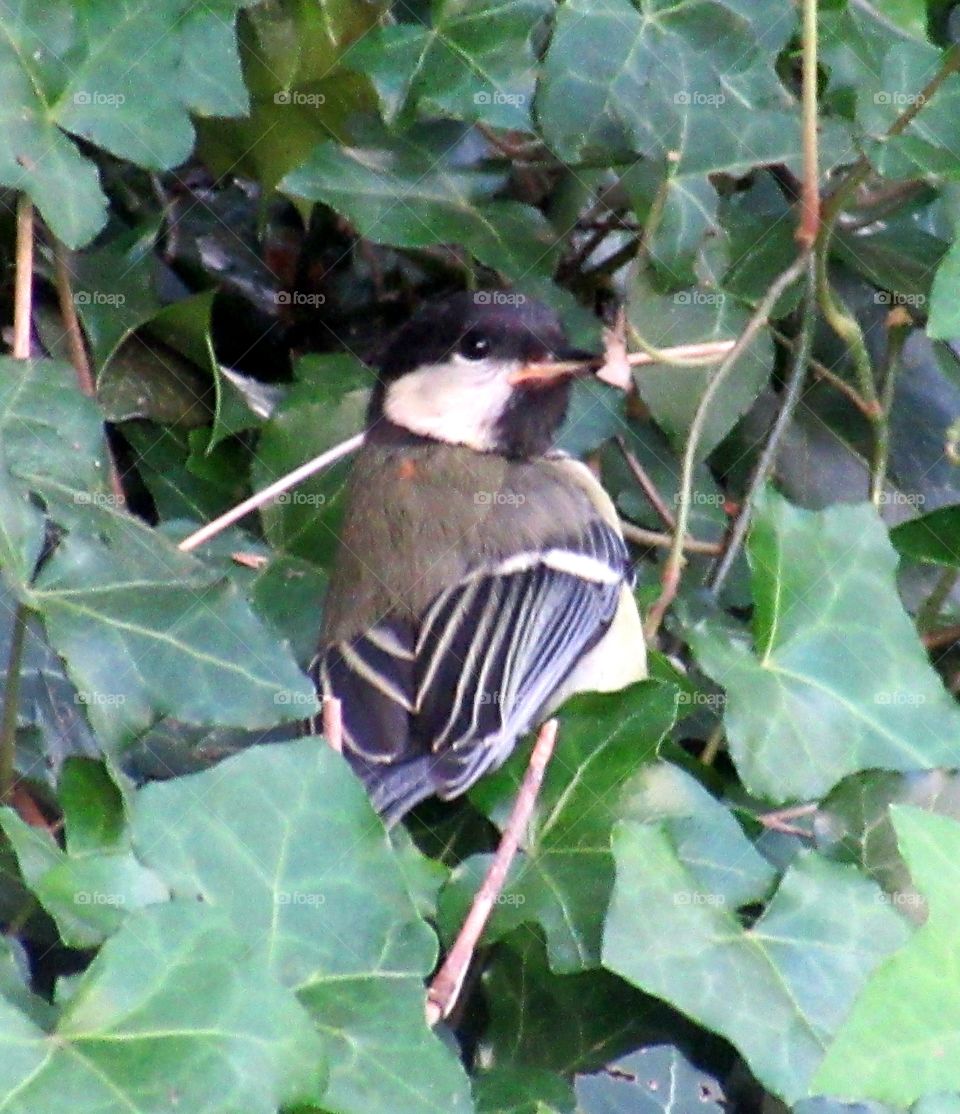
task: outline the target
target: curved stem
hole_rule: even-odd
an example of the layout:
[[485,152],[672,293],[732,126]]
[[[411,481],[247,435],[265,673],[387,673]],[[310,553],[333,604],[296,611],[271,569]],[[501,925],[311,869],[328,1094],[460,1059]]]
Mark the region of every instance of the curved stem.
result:
[[655,636],[666,612],[676,595],[679,586],[683,561],[683,553],[691,507],[693,480],[698,448],[714,398],[725,383],[740,357],[759,332],[782,294],[803,272],[808,265],[809,252],[803,252],[772,284],[758,305],[736,343],[720,365],[700,400],[689,431],[682,461],[677,526],[662,575],[662,592],[648,614],[644,629],[648,642]]
[[815,318],[816,286],[814,258],[810,254],[807,259],[807,284],[799,340],[793,351],[793,359],[788,376],[780,409],[764,448],[758,460],[724,553],[711,575],[709,583],[710,591],[715,595],[719,593],[743,545],[757,498],[773,470],[782,439],[793,418],[801,393],[812,345]]

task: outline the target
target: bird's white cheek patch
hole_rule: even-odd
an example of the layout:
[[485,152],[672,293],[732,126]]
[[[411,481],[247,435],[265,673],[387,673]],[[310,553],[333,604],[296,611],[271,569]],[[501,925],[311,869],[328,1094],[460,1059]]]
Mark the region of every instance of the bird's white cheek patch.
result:
[[388,387],[384,404],[384,415],[393,423],[420,435],[456,444],[462,444],[479,451],[492,451],[496,446],[495,427],[510,398],[512,390],[507,377],[514,364],[478,362],[475,367],[464,361],[455,359],[452,363],[428,366],[402,376]]

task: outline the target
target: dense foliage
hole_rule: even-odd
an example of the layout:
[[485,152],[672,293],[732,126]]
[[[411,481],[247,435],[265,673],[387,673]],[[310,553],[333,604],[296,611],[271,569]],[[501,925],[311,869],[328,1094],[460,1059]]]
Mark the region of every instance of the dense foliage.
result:
[[[424,983],[460,926],[521,780],[528,748],[454,805],[431,804],[388,837],[340,756],[296,726],[316,705],[305,667],[313,653],[347,465],[342,462],[243,520],[193,555],[176,547],[199,524],[360,428],[371,377],[362,360],[425,297],[466,287],[541,298],[560,310],[575,341],[595,345],[623,305],[631,350],[735,338],[797,254],[803,162],[800,9],[786,0],[410,0],[22,0],[0,7],[0,167],[4,321],[14,320],[15,246],[37,210],[29,359],[0,358],[0,658],[5,676],[0,727],[0,1111],[397,1114],[750,1111],[766,1114],[956,1114],[960,1109],[960,787],[960,655],[960,356],[960,243],[955,237],[960,161],[960,17],[944,0],[825,0],[818,15],[819,185],[827,200],[808,276],[797,270],[754,339],[728,368],[654,363],[635,369],[636,392],[579,385],[562,443],[597,466],[632,533],[644,612],[656,603],[675,514],[685,514],[691,543],[677,592],[651,642],[651,681],[568,704],[535,818],[451,1022],[432,1031],[424,1020]],[[742,551],[730,525],[752,524]]]

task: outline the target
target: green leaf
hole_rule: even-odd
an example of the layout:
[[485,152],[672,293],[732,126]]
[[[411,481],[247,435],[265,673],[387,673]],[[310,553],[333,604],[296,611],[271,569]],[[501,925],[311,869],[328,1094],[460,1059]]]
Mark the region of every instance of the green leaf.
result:
[[843,776],[870,767],[904,771],[954,763],[960,713],[933,669],[897,594],[895,579],[897,559],[878,514],[871,506],[836,506],[815,514],[796,508],[769,491],[759,504],[748,547],[755,603],[753,648],[704,623],[690,633],[698,660],[710,677],[726,689],[725,725],[731,754],[749,791],[778,801],[819,797]]
[[542,934],[522,926],[492,949],[483,969],[483,992],[490,1020],[484,1035],[489,1060],[497,1067],[535,1065],[565,1078],[575,1072],[596,1070],[612,1059],[640,1045],[657,1042],[684,1030],[684,1020],[663,1004],[647,996],[621,978],[601,968],[569,974],[551,973]]
[[0,441],[5,451],[7,464],[16,476],[28,482],[39,476],[55,482],[65,490],[65,501],[75,506],[85,502],[100,503],[111,498],[107,484],[107,453],[100,416],[94,404],[79,393],[74,368],[65,362],[50,360],[21,361],[0,356]]
[[378,93],[384,118],[389,124],[414,115],[419,107],[423,115],[441,115],[470,120],[481,120],[493,127],[530,131],[536,62],[530,43],[532,29],[553,8],[544,0],[438,0],[432,7],[430,24],[401,22],[371,32],[362,38],[345,57],[346,65],[371,79]]
[[956,240],[950,247],[937,269],[932,288],[930,310],[927,326],[927,333],[932,339],[951,339],[960,335],[960,310],[957,305],[956,292],[960,277],[960,240]]
[[[784,111],[791,101],[774,73],[775,54],[763,48],[755,28],[732,5],[694,0],[639,11],[626,0],[570,0],[559,9],[538,95],[537,107],[547,144],[567,161],[634,151],[648,156],[671,157],[679,173],[731,169],[790,159],[799,151],[799,116]],[[796,16],[779,0],[766,9],[770,23],[792,24]]]
[[115,932],[130,910],[167,901],[170,891],[154,872],[142,866],[129,851],[64,853],[46,830],[28,825],[11,809],[1,809],[0,826],[13,847],[26,884],[56,922],[62,939],[70,946],[84,948],[98,945]]
[[56,1026],[47,1033],[13,1005],[0,997],[0,1091],[9,1114],[29,1114],[61,1108],[68,1095],[71,1114],[103,1114],[108,1111],[162,1112],[178,1106],[199,1114],[273,1114],[283,1102],[318,1101],[322,1092],[322,1048],[306,1014],[290,992],[278,985],[223,918],[196,904],[177,903],[133,914],[103,949],[80,980]]
[[851,868],[828,863],[813,854],[803,854],[789,870],[759,920],[746,930],[722,893],[706,889],[700,878],[680,860],[674,840],[664,827],[624,821],[613,832],[617,875],[604,938],[603,963],[647,992],[662,997],[701,1024],[727,1038],[738,1048],[759,1080],[790,1103],[807,1094],[810,1079],[854,999],[876,965],[904,941],[907,929],[897,914],[877,900],[877,888]]
[[237,727],[260,728],[310,715],[317,706],[312,684],[294,664],[289,651],[258,622],[234,585],[135,520],[112,513],[105,528],[107,544],[73,530],[64,537],[25,597],[43,617],[51,642],[67,662],[69,673],[87,706],[90,719],[105,741],[123,743],[165,714],[193,723],[227,723]]
[[519,1068],[509,1067],[481,1073],[474,1079],[474,1092],[478,1114],[573,1114],[575,1101],[572,1089],[569,1084],[554,1073],[533,1067]]
[[960,1005],[953,991],[960,966],[955,929],[955,913],[960,894],[960,823],[916,809],[900,806],[893,809],[893,820],[901,851],[910,868],[914,883],[929,901],[930,917],[903,949],[876,970],[842,1026],[812,1084],[817,1092],[907,1104],[937,1091],[960,1091],[960,1059],[951,1052],[960,1026]]
[[[562,713],[557,749],[547,771],[534,822],[522,853],[518,855],[489,923],[484,939],[496,941],[522,923],[537,922],[544,928],[552,969],[562,973],[597,966],[604,916],[614,875],[609,848],[610,831],[619,814],[620,791],[625,779],[652,757],[674,720],[677,696],[674,688],[645,681],[621,693],[581,696],[570,702]],[[446,936],[453,937],[489,864],[490,855],[474,855],[456,869],[441,895],[438,918]],[[500,814],[515,797],[528,759],[527,748],[520,748],[499,773],[484,780],[472,794],[488,814]]]
[[[736,340],[749,315],[722,292],[698,289],[684,290],[668,296],[657,295],[637,283],[627,306],[629,322],[647,341],[657,347],[717,340]],[[649,407],[656,421],[677,447],[684,444],[700,400],[719,364],[680,368],[666,365],[654,364],[638,369],[636,379],[640,396]],[[742,354],[713,401],[698,448],[698,459],[704,460],[752,403],[769,378],[773,365],[773,347],[769,335],[761,333]]]
[[[931,173],[955,176],[960,172],[958,114],[960,106],[960,78],[955,73],[948,76],[929,100],[924,99],[924,90],[945,60],[944,52],[931,45],[913,40],[897,42],[884,54],[881,68],[862,83],[857,96],[857,119],[867,136],[865,150],[878,172],[889,178],[921,177]],[[923,108],[906,127],[896,135],[888,136],[887,131],[909,107],[921,104]]]
[[317,147],[305,164],[282,179],[280,190],[297,197],[326,203],[352,221],[362,235],[378,243],[416,249],[442,243],[462,243],[478,260],[509,277],[524,280],[529,288],[533,275],[547,276],[557,255],[556,232],[536,208],[513,201],[493,200],[502,180],[499,172],[465,169],[452,155],[455,136],[447,129],[421,127],[395,138],[380,136],[363,146],[342,146],[328,142]]
[[956,819],[960,818],[960,777],[956,771],[937,770],[899,774],[870,771],[843,780],[822,803],[815,816],[814,833],[819,847],[837,858],[860,863],[883,887],[895,907],[916,923],[926,918],[926,905],[912,883],[907,866],[899,852],[891,817],[891,805],[910,805]]
[[576,1077],[577,1110],[583,1114],[683,1114],[687,1111],[702,1111],[706,1114],[723,1114],[727,1102],[716,1080],[694,1069],[688,1061],[675,1047],[664,1045],[638,1050],[610,1064],[607,1071]]
[[82,156],[66,132],[147,168],[170,168],[184,161],[194,142],[189,110],[226,116],[242,114],[247,106],[232,25],[241,0],[222,0],[198,10],[182,1],[147,6],[137,0],[93,0],[78,7],[66,0],[55,0],[38,11],[23,4],[0,15],[0,98],[5,107],[3,137],[0,141],[0,183],[28,191],[55,234],[73,248],[89,241],[105,222],[106,205],[94,163]]
[[656,762],[642,769],[629,781],[622,798],[621,816],[647,824],[660,823],[675,847],[678,858],[706,891],[721,896],[724,904],[735,909],[747,904],[772,889],[776,871],[744,838],[743,831],[733,815],[688,773],[666,762]]
[[[325,356],[317,364],[318,375],[295,384],[260,433],[252,470],[253,487],[257,490],[363,429],[371,376],[354,356]],[[330,560],[335,550],[345,482],[352,463],[347,459],[264,505],[260,511],[267,539],[275,548],[314,564]]]
[[324,1105],[347,1114],[387,1108],[396,1114],[465,1114],[469,1109],[466,1078],[455,1058],[425,1025],[423,981],[436,961],[436,941],[430,929],[418,916],[382,826],[345,762],[316,737],[290,744],[252,748],[209,771],[146,787],[138,795],[133,818],[134,844],[142,858],[168,881],[176,894],[223,910],[253,953],[285,985],[294,990],[330,1043],[331,1083]]
[[899,553],[913,560],[951,567],[960,567],[960,506],[951,506],[938,509],[918,518],[902,523],[890,531],[890,540]]

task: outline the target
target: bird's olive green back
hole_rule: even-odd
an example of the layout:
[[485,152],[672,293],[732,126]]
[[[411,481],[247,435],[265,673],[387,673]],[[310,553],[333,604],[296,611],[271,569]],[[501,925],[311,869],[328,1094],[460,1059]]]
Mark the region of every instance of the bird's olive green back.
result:
[[373,444],[363,447],[352,472],[339,550],[327,599],[322,636],[323,643],[350,639],[389,615],[417,621],[439,593],[481,565],[548,546],[580,534],[592,518],[604,517],[584,486],[584,476],[571,474],[571,466],[584,473],[583,466],[548,458],[515,461],[458,446],[435,444],[397,447]]

